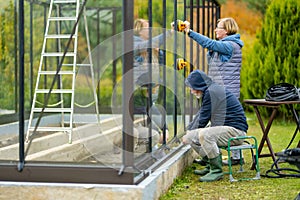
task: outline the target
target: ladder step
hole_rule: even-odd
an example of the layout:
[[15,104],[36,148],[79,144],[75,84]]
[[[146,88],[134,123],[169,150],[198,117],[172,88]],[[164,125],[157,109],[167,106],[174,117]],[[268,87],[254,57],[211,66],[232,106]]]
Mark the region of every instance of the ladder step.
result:
[[[55,113],[70,112],[72,112],[72,109],[70,108],[46,108],[45,107],[44,112],[51,113],[49,112]],[[33,112],[41,112],[42,110],[42,108],[33,108]]]
[[[37,130],[35,131],[48,131],[55,132],[66,131],[70,131],[73,129],[69,127],[37,127]],[[34,131],[35,128],[34,127],[30,127],[29,129],[28,127],[28,131]]]
[[[76,66],[81,67],[89,67],[92,65],[90,64],[76,64]],[[63,64],[63,66],[73,66],[73,64]]]
[[[71,89],[52,89],[51,93],[71,93],[74,91]],[[36,93],[49,93],[49,89],[38,89],[37,88]]]
[[[54,75],[58,72],[56,71],[39,71],[38,73],[41,75]],[[76,72],[70,71],[59,71],[58,74],[61,75],[72,75]]]
[[[64,52],[55,52],[53,53],[43,53],[42,56],[48,57],[63,56],[64,54]],[[67,56],[76,56],[76,53],[70,52],[68,52],[64,55]]]
[[54,0],[53,3],[58,3],[56,4],[61,3],[75,3],[78,1],[74,0]]
[[[69,39],[71,36],[71,34],[56,34],[58,35],[54,34],[50,34],[52,35],[45,35],[45,38],[50,39]],[[72,35],[72,38],[76,38],[77,37],[74,33],[74,35]]]
[[78,19],[75,17],[51,17],[47,19],[50,21],[75,21]]

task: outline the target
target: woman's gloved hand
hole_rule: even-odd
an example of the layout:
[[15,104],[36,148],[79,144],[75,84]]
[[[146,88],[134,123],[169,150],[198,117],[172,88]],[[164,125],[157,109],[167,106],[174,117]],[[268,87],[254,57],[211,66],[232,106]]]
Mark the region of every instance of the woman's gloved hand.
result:
[[185,26],[184,32],[186,33],[189,33],[190,29],[190,22],[186,21],[183,22]]

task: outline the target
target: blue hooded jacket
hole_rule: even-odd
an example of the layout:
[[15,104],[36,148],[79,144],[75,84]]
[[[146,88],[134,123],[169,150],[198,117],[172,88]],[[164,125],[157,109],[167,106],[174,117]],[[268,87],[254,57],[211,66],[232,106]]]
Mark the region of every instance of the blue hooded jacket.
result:
[[239,101],[234,94],[224,88],[224,87],[217,84],[210,79],[204,72],[199,70],[195,70],[186,78],[185,84],[189,87],[195,90],[203,91],[201,107],[194,118],[194,120],[188,125],[187,129],[190,130],[200,128],[204,128],[211,120],[211,126],[230,126],[245,132],[248,130],[248,126],[243,108]]

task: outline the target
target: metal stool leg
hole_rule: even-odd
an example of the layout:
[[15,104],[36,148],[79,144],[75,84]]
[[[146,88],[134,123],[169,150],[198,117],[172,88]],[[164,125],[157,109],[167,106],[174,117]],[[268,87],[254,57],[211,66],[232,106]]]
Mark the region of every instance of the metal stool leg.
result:
[[258,152],[257,141],[255,137],[253,138],[255,142],[255,152],[256,152],[255,156],[255,160],[256,164],[255,162],[256,166],[255,164],[256,168],[256,177],[253,179],[258,180],[260,179],[260,170],[258,158]]
[[[253,136],[243,136],[239,137],[229,138],[227,147],[223,148],[224,149],[227,151],[228,155],[228,160],[229,174],[229,178],[230,182],[233,182],[241,180],[256,180],[260,179],[260,171],[258,157],[258,152],[257,141],[255,137]],[[256,154],[255,155],[252,162],[254,162],[256,170],[256,176],[253,178],[249,178],[235,179],[233,176],[232,163],[230,158],[231,156],[231,151],[234,150],[239,150],[240,152],[240,154],[242,154],[242,150],[246,150],[244,149],[255,149]],[[234,140],[246,140],[248,139],[252,139],[254,142],[254,144],[241,145],[237,146],[231,146],[231,141]],[[240,158],[240,168],[239,172],[243,172],[244,171],[243,168],[242,158]]]
[[228,155],[228,162],[229,172],[229,176],[230,182],[236,181],[235,180],[233,177],[232,173],[232,169],[231,154],[231,150],[229,145],[227,149],[226,148]]

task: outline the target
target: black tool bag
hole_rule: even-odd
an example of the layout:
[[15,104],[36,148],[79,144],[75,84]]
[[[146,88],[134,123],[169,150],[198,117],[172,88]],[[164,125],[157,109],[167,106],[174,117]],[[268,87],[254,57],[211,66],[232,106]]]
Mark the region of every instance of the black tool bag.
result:
[[287,83],[280,83],[270,87],[267,91],[266,95],[265,100],[270,101],[295,101],[300,99],[299,90],[297,87],[291,84]]
[[300,170],[300,148],[296,148],[292,149],[288,149],[283,151],[284,152],[279,152],[274,155],[278,156],[279,160],[285,162],[287,162],[293,165],[296,165],[299,170]]

